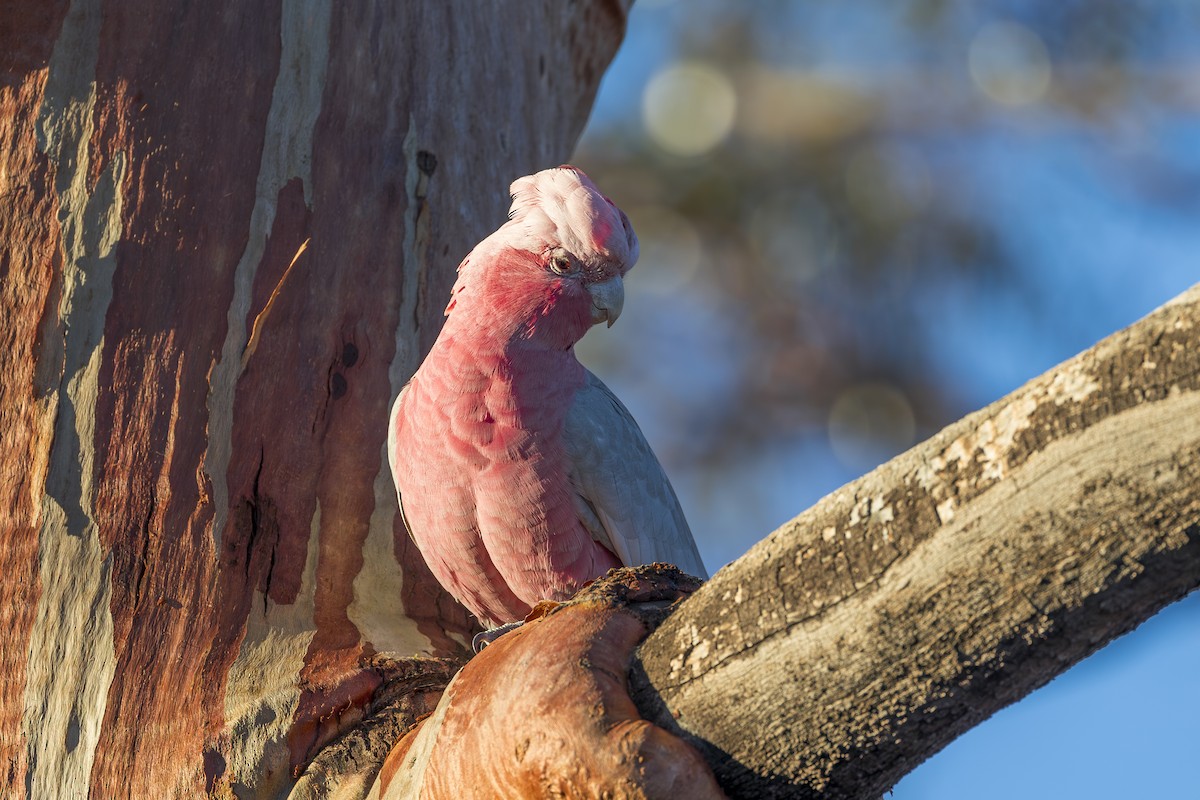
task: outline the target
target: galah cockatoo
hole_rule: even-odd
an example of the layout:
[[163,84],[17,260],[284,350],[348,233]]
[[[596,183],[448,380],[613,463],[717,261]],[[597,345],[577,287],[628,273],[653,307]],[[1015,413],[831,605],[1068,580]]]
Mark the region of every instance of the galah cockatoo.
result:
[[627,217],[580,170],[565,166],[518,179],[511,186],[510,220],[476,246],[459,267],[443,327],[430,353],[397,398],[391,412],[387,450],[405,524],[436,579],[485,625],[498,625],[522,619],[540,599],[563,600],[612,567],[664,561],[704,578],[704,567],[674,491],[639,427],[615,395],[577,360],[573,347],[595,323],[614,323],[624,304],[623,278],[638,258],[638,242]]

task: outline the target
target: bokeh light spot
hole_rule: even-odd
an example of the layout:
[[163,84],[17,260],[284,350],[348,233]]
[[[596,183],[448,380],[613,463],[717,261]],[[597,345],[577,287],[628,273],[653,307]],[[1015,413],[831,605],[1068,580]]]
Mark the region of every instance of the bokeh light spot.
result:
[[710,151],[728,135],[732,127],[736,109],[736,93],[730,80],[715,68],[699,62],[682,62],[662,70],[649,81],[643,94],[642,101],[644,123],[651,138],[666,151],[681,156],[698,156]]
[[976,35],[969,46],[968,63],[970,74],[976,86],[992,101],[1009,106],[1030,104],[1042,99],[1050,87],[1052,76],[1052,67],[1048,52],[1041,38],[1028,28],[1012,22],[993,22],[982,28]]
[[836,398],[830,412],[828,425],[831,447],[836,457],[850,468],[869,469],[914,444],[916,429],[914,412],[908,398],[895,387],[884,383],[864,383],[849,387]]

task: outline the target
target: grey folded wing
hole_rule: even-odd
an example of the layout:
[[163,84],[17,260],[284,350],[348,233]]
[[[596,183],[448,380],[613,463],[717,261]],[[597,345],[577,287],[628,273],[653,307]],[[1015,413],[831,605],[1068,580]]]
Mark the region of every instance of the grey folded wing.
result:
[[[397,470],[395,446],[398,434],[398,427],[404,399],[410,384],[406,383],[401,390],[390,408],[386,443],[385,447],[389,468],[389,473],[393,478],[394,484]],[[396,491],[399,513],[406,532],[412,538],[412,530],[405,515],[402,498],[397,484]]]
[[593,539],[607,547],[628,567],[660,561],[672,563],[690,575],[708,577],[672,486],[632,415],[601,380],[588,371],[586,385],[577,392],[565,423],[566,450],[571,461],[571,480],[577,512]]

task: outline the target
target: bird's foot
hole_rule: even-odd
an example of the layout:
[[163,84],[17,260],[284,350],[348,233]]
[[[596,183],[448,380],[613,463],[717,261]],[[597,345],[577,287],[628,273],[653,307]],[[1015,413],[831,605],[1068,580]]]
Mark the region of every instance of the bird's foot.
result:
[[474,636],[472,642],[472,650],[477,654],[501,636],[515,629],[524,624],[524,621],[516,621],[499,626],[479,633]]

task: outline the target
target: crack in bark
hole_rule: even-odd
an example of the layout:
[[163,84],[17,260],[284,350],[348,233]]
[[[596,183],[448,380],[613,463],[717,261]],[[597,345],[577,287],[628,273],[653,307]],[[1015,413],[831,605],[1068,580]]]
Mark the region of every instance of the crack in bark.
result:
[[[263,613],[269,610],[269,596],[272,584],[279,541],[278,529],[269,516],[269,500],[262,495],[261,480],[265,464],[265,444],[260,442],[258,462],[251,484],[250,493],[245,502],[248,512],[248,528],[243,569],[247,582],[255,581],[255,562],[256,551],[266,546],[267,565],[262,575]],[[266,541],[273,532],[274,541]]]
[[133,582],[134,586],[132,604],[135,609],[140,606],[143,595],[147,571],[148,554],[151,536],[150,528],[157,502],[157,492],[155,487],[152,483],[149,488],[150,495],[145,514],[140,524],[137,539],[139,545],[138,551],[133,560],[134,578]]

